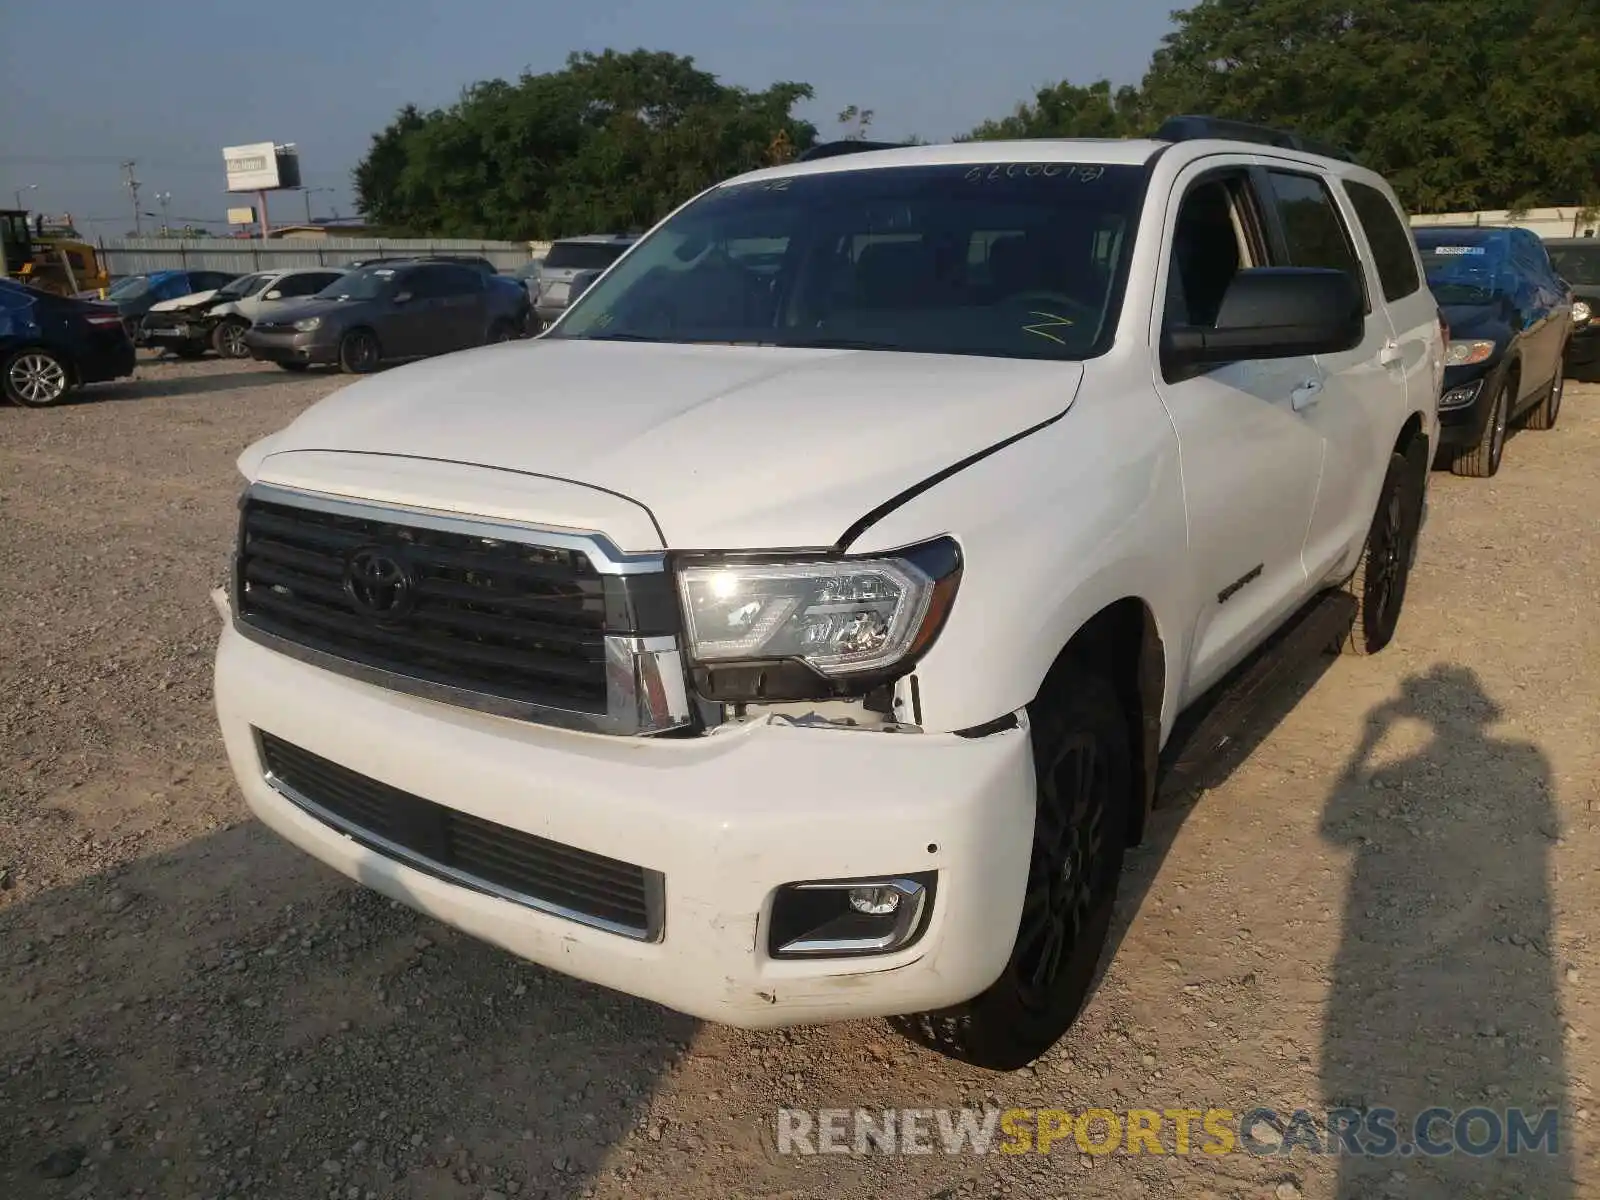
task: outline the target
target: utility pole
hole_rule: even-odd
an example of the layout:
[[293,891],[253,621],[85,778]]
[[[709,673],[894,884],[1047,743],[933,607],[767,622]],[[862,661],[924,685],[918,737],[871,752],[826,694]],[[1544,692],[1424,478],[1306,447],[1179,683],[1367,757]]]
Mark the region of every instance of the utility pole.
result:
[[170,226],[168,212],[171,196],[170,191],[156,193],[156,199],[162,211],[162,225],[161,236],[165,237],[170,236]]
[[315,193],[332,193],[335,189],[330,187],[311,188],[307,187],[302,189],[306,213],[306,223],[309,225],[313,223],[311,196]]
[[140,183],[135,176],[134,169],[137,163],[133,160],[129,160],[122,163],[122,168],[126,173],[125,185],[131,192],[135,225],[135,236],[141,236],[140,212],[138,198]]

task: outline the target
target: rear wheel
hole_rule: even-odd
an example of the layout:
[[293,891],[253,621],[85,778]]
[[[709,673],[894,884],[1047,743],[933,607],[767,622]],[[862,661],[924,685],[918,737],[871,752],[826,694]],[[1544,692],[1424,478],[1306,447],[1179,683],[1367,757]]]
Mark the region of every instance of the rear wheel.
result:
[[1393,453],[1366,544],[1356,570],[1344,588],[1356,601],[1356,613],[1351,629],[1336,648],[1343,654],[1363,657],[1383,650],[1394,636],[1405,597],[1420,525],[1425,474],[1428,464],[1426,446],[1418,438],[1405,455]]
[[1015,1070],[1042,1055],[1069,1029],[1087,1001],[1110,930],[1133,798],[1132,760],[1126,716],[1109,681],[1080,671],[1029,707],[1036,777],[1036,810],[1029,877],[1010,959],[998,980],[976,998],[951,1010],[902,1019],[898,1024],[909,1036],[947,1055],[993,1070]]
[[338,353],[339,366],[344,373],[360,374],[369,373],[377,369],[381,359],[381,354],[376,336],[370,330],[358,329],[346,333],[340,341]]
[[1553,428],[1558,420],[1564,393],[1566,350],[1563,346],[1558,368],[1549,393],[1542,402],[1529,413],[1526,419],[1526,427],[1535,431],[1547,431]]
[[1516,376],[1507,376],[1501,380],[1490,402],[1491,406],[1485,426],[1477,444],[1457,454],[1450,464],[1451,471],[1458,476],[1480,478],[1493,477],[1500,469],[1509,420],[1509,413]]
[[6,397],[16,404],[31,407],[46,407],[60,402],[71,389],[71,376],[65,362],[52,352],[41,348],[28,348],[12,354],[5,362],[3,369],[3,386]]
[[219,324],[212,334],[212,345],[217,354],[223,358],[238,359],[248,357],[249,351],[244,339],[248,326],[246,322],[236,319],[228,319]]

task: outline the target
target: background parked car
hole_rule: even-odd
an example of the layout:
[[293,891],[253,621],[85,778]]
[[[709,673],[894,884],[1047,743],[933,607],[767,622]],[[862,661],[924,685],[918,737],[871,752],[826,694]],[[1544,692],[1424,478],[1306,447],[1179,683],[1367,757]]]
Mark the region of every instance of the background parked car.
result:
[[307,301],[258,320],[244,336],[251,356],[296,371],[313,364],[335,364],[348,373],[368,373],[385,361],[432,356],[520,336],[528,299],[519,286],[502,286],[472,267],[435,260],[414,260],[352,271]]
[[210,349],[227,358],[243,358],[249,355],[242,335],[257,318],[287,304],[298,302],[313,296],[346,274],[342,268],[297,268],[254,273],[233,280],[214,291],[206,291],[156,304],[143,320],[143,341],[150,346],[167,348],[184,358],[198,358]]
[[633,235],[588,235],[554,241],[539,270],[536,292],[533,297],[534,315],[541,326],[550,324],[564,311],[571,297],[570,286],[575,276],[584,271],[604,271],[639,239]]
[[1545,246],[1559,275],[1570,284],[1575,298],[1573,317],[1574,327],[1566,358],[1567,377],[1585,381],[1600,381],[1600,322],[1594,318],[1600,310],[1600,240],[1591,238],[1546,239]]
[[1572,296],[1536,235],[1524,229],[1436,226],[1414,230],[1429,285],[1451,332],[1440,409],[1442,455],[1457,475],[1490,477],[1499,471],[1508,425],[1526,412],[1528,428],[1546,430],[1555,425],[1563,394],[1563,360],[1572,329]]
[[163,270],[142,274],[130,275],[117,280],[107,291],[106,302],[114,305],[122,316],[130,337],[138,344],[142,341],[142,320],[155,304],[199,292],[216,289],[237,277],[237,273],[211,270]]
[[7,399],[32,408],[58,403],[78,386],[132,375],[135,367],[135,350],[118,310],[110,305],[50,294],[0,278],[0,384]]

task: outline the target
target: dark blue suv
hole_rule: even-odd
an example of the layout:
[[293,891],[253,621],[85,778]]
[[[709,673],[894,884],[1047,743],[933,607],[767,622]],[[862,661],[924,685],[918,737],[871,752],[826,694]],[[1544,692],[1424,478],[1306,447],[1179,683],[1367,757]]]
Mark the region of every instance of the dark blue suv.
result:
[[1510,228],[1432,226],[1414,230],[1428,283],[1450,332],[1440,410],[1442,456],[1456,475],[1490,477],[1499,471],[1508,427],[1520,417],[1530,429],[1547,430],[1555,425],[1563,396],[1563,362],[1573,329],[1572,291],[1557,274],[1541,240],[1529,230]]

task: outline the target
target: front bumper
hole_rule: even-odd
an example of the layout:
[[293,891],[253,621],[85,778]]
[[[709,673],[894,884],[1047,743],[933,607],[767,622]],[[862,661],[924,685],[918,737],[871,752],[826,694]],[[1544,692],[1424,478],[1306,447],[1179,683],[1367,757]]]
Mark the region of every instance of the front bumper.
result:
[[147,318],[142,328],[143,343],[148,347],[161,348],[178,348],[208,345],[211,333],[211,326],[194,322],[153,323]]
[[[235,632],[220,592],[224,622],[214,671],[217,711],[232,769],[251,809],[278,834],[354,880],[535,963],[711,1021],[755,1029],[924,1011],[970,999],[998,977],[1013,947],[1028,870],[1035,803],[1027,724],[983,738],[753,724],[693,739],[637,739],[572,732],[477,713],[381,689],[277,654]],[[653,943],[605,931],[424,872],[352,840],[274,789],[263,773],[257,729],[377,780],[475,817],[661,873],[664,929]],[[774,890],[784,883],[937,871],[932,914],[920,939],[882,956],[792,960],[769,957],[766,934]]]
[[1575,331],[1569,342],[1565,363],[1566,377],[1587,381],[1600,381],[1600,326],[1593,318],[1587,325]]
[[[1492,363],[1472,367],[1447,369],[1441,391],[1441,405],[1439,411],[1441,447],[1452,449],[1466,448],[1477,445],[1481,439],[1489,417],[1489,410],[1501,382],[1500,364]],[[1474,389],[1467,403],[1445,408],[1442,400],[1463,388]]]
[[333,364],[338,358],[337,342],[328,340],[326,331],[320,329],[304,332],[289,330],[262,329],[258,327],[248,331],[245,336],[245,344],[252,357],[260,361],[277,362],[296,362],[314,364]]

